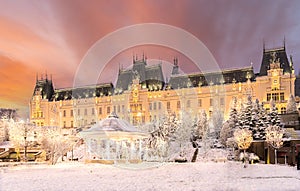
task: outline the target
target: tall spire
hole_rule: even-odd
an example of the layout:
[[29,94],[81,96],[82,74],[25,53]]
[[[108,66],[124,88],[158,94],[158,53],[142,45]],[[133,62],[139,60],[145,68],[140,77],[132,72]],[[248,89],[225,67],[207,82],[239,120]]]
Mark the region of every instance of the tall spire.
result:
[[38,71],[36,74],[36,83],[38,80]]
[[133,54],[133,65],[135,62],[134,51]]
[[144,52],[143,50],[143,56],[142,54],[143,59],[142,57],[143,61],[145,61],[145,57]]
[[293,61],[292,55],[290,55],[290,65],[291,73],[294,74],[294,70]]
[[263,38],[263,52],[265,52],[265,40]]
[[285,50],[286,44],[286,39],[284,35],[284,37],[283,44]]

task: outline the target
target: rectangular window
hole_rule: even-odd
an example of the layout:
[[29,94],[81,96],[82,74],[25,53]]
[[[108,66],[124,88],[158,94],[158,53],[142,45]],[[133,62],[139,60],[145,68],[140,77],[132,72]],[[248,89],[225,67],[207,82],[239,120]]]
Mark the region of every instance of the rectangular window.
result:
[[118,112],[119,114],[120,112],[120,105],[117,106]]
[[99,115],[102,115],[102,107],[100,107],[99,110]]
[[167,110],[170,110],[170,102],[167,102]]
[[66,128],[66,121],[63,122],[63,127]]
[[41,122],[41,126],[44,126],[44,122]]
[[280,100],[284,100],[284,93],[282,91],[280,94]]
[[73,117],[73,109],[71,109],[70,112],[71,117]]
[[190,108],[191,106],[191,101],[189,100],[187,100],[187,108]]
[[214,99],[210,98],[210,105],[212,108],[213,104],[213,100]]
[[271,99],[271,94],[269,93],[267,93],[267,101],[270,101]]
[[110,114],[111,113],[110,108],[108,105],[107,110],[107,114]]
[[198,107],[202,107],[202,99],[198,99]]
[[71,121],[71,128],[73,128],[73,121]]
[[158,110],[161,110],[161,102],[158,102]]
[[122,105],[122,112],[125,112],[125,107],[126,106]]
[[116,106],[113,107],[113,111],[115,114],[116,110]]
[[152,103],[149,103],[149,110],[152,110]]
[[95,113],[95,109],[93,107],[92,109],[92,115],[96,114]]
[[87,109],[84,110],[84,115],[87,115]]
[[225,104],[224,98],[220,98],[220,105],[224,106]]
[[180,109],[181,107],[181,105],[180,101],[177,101],[177,109]]
[[66,117],[66,110],[63,110],[63,117]]
[[275,99],[273,100],[278,101],[279,99],[279,93],[275,93]]
[[156,102],[154,102],[153,105],[153,109],[156,110]]
[[78,109],[78,115],[80,115],[80,109]]

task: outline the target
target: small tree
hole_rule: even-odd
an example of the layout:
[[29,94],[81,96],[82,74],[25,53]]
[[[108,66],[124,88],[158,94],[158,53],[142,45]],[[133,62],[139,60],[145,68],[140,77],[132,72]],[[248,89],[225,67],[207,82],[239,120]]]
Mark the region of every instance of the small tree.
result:
[[290,95],[289,99],[288,99],[286,111],[288,113],[297,113],[297,107],[295,99],[293,95]]
[[236,129],[234,133],[234,138],[237,144],[238,148],[244,152],[244,166],[246,169],[246,148],[247,150],[250,146],[253,140],[252,133],[250,130],[246,129]]
[[221,142],[224,146],[229,146],[227,145],[226,145],[227,139],[233,137],[233,134],[238,122],[237,107],[237,98],[235,97],[232,98],[230,113],[229,115],[229,119],[223,124],[220,134],[220,140]]
[[194,127],[193,127],[191,140],[194,148],[195,148],[194,154],[192,160],[192,162],[196,162],[199,148],[202,142],[203,149],[204,148],[205,150],[207,145],[206,145],[208,137],[208,123],[207,116],[205,110],[201,110],[200,115],[199,114],[198,119],[195,120]]
[[277,149],[281,148],[283,145],[283,137],[284,133],[283,129],[279,126],[275,125],[269,125],[266,130],[266,142],[270,145],[275,149],[275,164],[277,164]]
[[64,136],[58,127],[44,127],[44,128],[41,133],[40,139],[41,143],[43,149],[45,149],[47,153],[51,163],[53,166],[58,161],[59,157],[63,157],[64,154],[68,152],[67,151],[71,150],[72,144],[70,139],[66,136]]
[[168,114],[161,119],[159,123],[158,128],[150,133],[150,136],[147,142],[148,142],[147,146],[149,149],[151,155],[159,157],[162,159],[168,156],[168,152],[171,140],[172,141],[174,141],[174,134],[178,128],[179,126],[179,122],[177,119],[175,114]]
[[214,131],[214,133],[213,138],[218,139],[220,138],[220,134],[224,120],[224,113],[223,108],[221,108],[218,102],[219,101],[214,100],[213,105],[213,107],[212,118],[211,118]]

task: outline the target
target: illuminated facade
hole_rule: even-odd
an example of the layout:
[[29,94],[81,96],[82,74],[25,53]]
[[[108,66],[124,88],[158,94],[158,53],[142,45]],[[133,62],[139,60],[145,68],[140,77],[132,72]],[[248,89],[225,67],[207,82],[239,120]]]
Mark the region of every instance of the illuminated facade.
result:
[[76,128],[86,126],[90,126],[99,120],[107,117],[111,112],[115,112],[119,117],[126,120],[135,125],[144,124],[153,121],[158,120],[160,116],[168,112],[175,112],[178,117],[181,117],[182,112],[186,112],[190,114],[191,118],[199,113],[201,109],[205,109],[209,117],[215,108],[224,111],[226,119],[228,116],[230,105],[233,95],[242,101],[249,95],[263,103],[266,109],[269,110],[269,102],[272,98],[276,103],[279,113],[285,113],[288,98],[290,94],[295,95],[295,77],[292,58],[288,59],[285,47],[276,49],[264,50],[260,72],[255,74],[252,66],[245,68],[234,69],[208,73],[186,74],[179,74],[179,69],[178,60],[174,59],[173,71],[169,80],[165,82],[161,66],[162,65],[148,66],[145,57],[140,60],[134,57],[132,69],[119,71],[118,78],[116,85],[110,84],[100,84],[95,86],[77,87],[66,89],[54,89],[52,79],[37,79],[36,84],[32,98],[30,102],[30,121],[39,126],[58,126],[66,128]]

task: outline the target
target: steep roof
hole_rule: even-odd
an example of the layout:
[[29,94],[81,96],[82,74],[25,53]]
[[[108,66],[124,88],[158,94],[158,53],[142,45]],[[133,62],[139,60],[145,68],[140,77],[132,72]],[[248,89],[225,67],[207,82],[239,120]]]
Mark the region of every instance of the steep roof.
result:
[[139,132],[136,128],[126,121],[122,119],[121,119],[114,113],[112,113],[106,118],[100,121],[87,130],[85,130],[85,132],[104,131],[114,131],[131,132]]
[[35,94],[40,93],[43,99],[46,99],[51,100],[52,94],[53,96],[54,90],[52,80],[50,80],[46,78],[47,79],[37,79],[36,84],[35,86],[33,95],[37,95]]
[[258,75],[261,76],[266,76],[267,74],[267,72],[270,68],[270,62],[271,64],[273,60],[279,61],[280,62],[280,66],[283,70],[284,73],[291,73],[291,69],[288,58],[286,52],[285,47],[280,47],[282,48],[278,48],[266,50],[264,49],[260,71]]
[[51,100],[57,100],[55,101],[64,100],[68,100],[72,99],[97,97],[103,96],[107,96],[112,94],[113,92],[113,85],[110,83],[106,83],[108,84],[100,84],[92,86],[88,86],[73,88],[58,89],[54,92],[52,97]]
[[161,88],[159,89],[162,89],[164,85],[164,79],[161,65],[159,64],[157,65],[147,66],[146,59],[142,59],[144,60],[134,60],[132,69],[124,70],[120,70],[119,73],[118,79],[116,85],[116,89],[124,91],[124,90],[128,90],[128,87],[132,84],[132,80],[137,77],[139,78],[140,82],[140,84],[144,84],[149,88],[147,89],[151,89],[150,87],[159,85]]
[[203,86],[207,86],[210,84],[225,84],[235,82],[246,82],[249,77],[250,81],[254,81],[255,79],[255,75],[252,67],[247,67],[245,68],[237,69],[225,70],[216,72],[202,73],[198,73],[186,75],[172,75],[169,82],[169,86],[173,89],[181,88],[194,87]]

